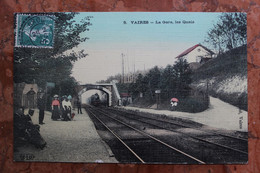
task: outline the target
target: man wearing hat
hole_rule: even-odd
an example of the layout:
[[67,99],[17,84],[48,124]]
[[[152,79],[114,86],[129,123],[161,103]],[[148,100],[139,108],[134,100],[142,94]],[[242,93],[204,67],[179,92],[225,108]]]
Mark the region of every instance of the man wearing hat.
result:
[[37,101],[37,106],[39,110],[39,124],[44,125],[42,124],[46,124],[43,122],[44,118],[44,114],[45,104],[44,93],[40,93],[39,97]]

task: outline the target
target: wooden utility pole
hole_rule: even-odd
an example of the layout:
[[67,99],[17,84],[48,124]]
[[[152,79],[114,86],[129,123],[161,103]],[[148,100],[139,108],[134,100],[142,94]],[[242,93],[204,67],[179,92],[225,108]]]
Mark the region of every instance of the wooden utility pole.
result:
[[124,54],[122,52],[121,56],[122,54],[122,83],[124,83]]

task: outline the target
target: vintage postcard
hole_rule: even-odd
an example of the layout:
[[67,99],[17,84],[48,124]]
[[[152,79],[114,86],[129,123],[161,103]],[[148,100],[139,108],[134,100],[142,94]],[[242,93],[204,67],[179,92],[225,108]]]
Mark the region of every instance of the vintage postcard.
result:
[[33,162],[68,162],[91,163],[133,163],[164,164],[246,164],[248,160],[247,55],[247,13],[211,13],[147,12],[83,12],[75,13],[68,12],[64,13],[15,13],[14,74],[14,161]]

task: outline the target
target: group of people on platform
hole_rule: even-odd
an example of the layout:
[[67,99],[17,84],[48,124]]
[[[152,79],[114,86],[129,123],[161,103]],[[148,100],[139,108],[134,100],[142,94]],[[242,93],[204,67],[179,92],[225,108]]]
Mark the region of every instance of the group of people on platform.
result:
[[[52,120],[58,120],[69,121],[73,119],[75,115],[76,114],[72,113],[72,106],[71,102],[72,98],[69,94],[69,96],[64,96],[59,99],[58,95],[54,95],[54,100],[52,102]],[[81,103],[79,99],[77,99],[78,114],[81,113],[82,115],[81,107]]]
[[[52,114],[51,119],[55,121],[60,120],[66,121],[70,121],[74,118],[75,114],[75,113],[72,112],[72,104],[71,102],[72,98],[69,94],[69,96],[66,96],[66,95],[59,98],[59,96],[54,94],[52,102],[51,107]],[[37,103],[39,111],[39,124],[44,125],[42,124],[46,124],[42,121],[44,120],[45,100],[42,93],[38,98]],[[74,105],[76,104],[78,108],[78,114],[82,114],[80,98],[77,98]]]

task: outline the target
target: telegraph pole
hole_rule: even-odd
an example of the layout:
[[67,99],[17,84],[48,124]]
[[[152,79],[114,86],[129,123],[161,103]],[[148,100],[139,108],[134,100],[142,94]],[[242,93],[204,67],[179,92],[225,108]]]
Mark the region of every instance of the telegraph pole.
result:
[[124,54],[122,52],[121,56],[122,54],[122,83],[124,83]]
[[134,79],[134,82],[136,82],[136,78],[135,67],[135,61],[134,64],[134,71],[133,75]]

